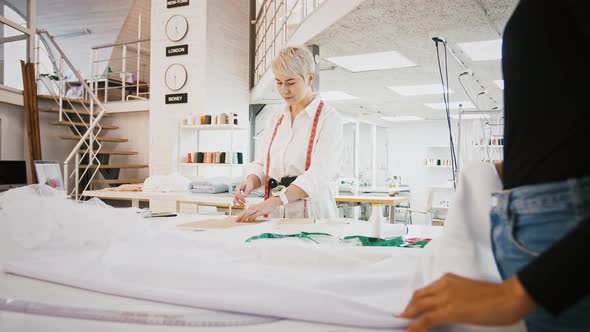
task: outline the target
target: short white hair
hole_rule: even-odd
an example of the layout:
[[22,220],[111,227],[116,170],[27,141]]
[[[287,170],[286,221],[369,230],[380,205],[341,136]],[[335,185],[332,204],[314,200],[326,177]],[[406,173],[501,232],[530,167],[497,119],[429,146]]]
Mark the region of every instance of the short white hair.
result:
[[279,53],[272,62],[272,69],[274,73],[295,77],[299,76],[306,80],[308,79],[310,75],[314,73],[315,69],[315,64],[313,56],[306,46],[289,46],[291,47],[286,47],[280,50]]

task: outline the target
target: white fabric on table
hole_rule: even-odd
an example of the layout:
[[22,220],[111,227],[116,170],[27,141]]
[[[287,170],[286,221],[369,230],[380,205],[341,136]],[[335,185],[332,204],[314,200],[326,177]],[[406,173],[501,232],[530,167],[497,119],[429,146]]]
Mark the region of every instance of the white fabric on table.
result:
[[[282,226],[270,223],[225,230],[212,230],[204,232],[155,231],[146,224],[133,224],[127,230],[129,236],[110,236],[108,242],[67,242],[57,249],[50,240],[38,244],[36,254],[4,265],[6,271],[22,275],[108,293],[198,307],[354,326],[396,328],[407,326],[408,321],[395,318],[394,314],[402,311],[414,290],[448,272],[499,282],[489,243],[489,193],[497,189],[498,179],[490,166],[476,164],[465,170],[443,234],[424,249],[347,247],[311,244],[293,239],[244,242],[248,237],[266,232],[291,233],[295,230],[330,232],[338,236],[370,232],[369,224]],[[0,197],[0,229],[0,244],[7,228],[20,218],[10,207],[14,194],[10,192]],[[462,331],[523,331],[522,326],[490,329],[456,326],[451,330]],[[79,223],[94,227],[97,219],[80,219]],[[46,216],[55,213],[49,204],[43,212]],[[20,195],[18,199],[34,200]],[[5,222],[8,217],[16,220]]]
[[149,177],[144,181],[143,190],[145,192],[188,192],[189,188],[189,179],[185,177],[179,173],[173,173],[168,175],[153,175]]

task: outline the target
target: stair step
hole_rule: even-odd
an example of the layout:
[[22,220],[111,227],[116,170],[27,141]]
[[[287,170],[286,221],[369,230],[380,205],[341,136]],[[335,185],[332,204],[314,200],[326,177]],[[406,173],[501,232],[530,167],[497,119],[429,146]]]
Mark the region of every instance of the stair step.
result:
[[[121,165],[113,164],[104,164],[99,166],[102,169],[132,169],[147,168],[148,166],[149,165],[133,164],[124,164],[126,165],[120,164]],[[80,168],[85,168],[89,165],[79,165]],[[97,165],[91,165],[90,168],[97,168]]]
[[[95,139],[99,141],[110,142],[128,142],[128,139],[124,138],[101,137],[100,137],[100,136]],[[76,140],[80,140],[81,138],[81,136],[77,135],[75,136],[60,136],[61,139]]]
[[[135,151],[128,151],[108,150],[101,150],[97,152],[96,150],[93,150],[94,154],[114,155],[136,155],[139,153]],[[80,153],[85,153],[89,150],[80,150]]]
[[[80,110],[68,109],[64,108],[63,110],[65,113],[72,114],[88,115],[91,113],[88,111],[84,110]],[[39,111],[42,112],[48,112],[59,113],[59,108],[40,108]],[[105,117],[110,117],[110,114],[106,113],[102,116]],[[98,116],[99,112],[94,112],[94,116]]]
[[[71,123],[67,121],[52,121],[49,123],[53,125],[70,126],[78,126],[83,127],[87,126],[87,124],[82,122],[73,122]],[[101,124],[102,129],[106,130],[110,130],[119,129],[119,127],[118,126],[110,125],[103,125]]]
[[92,183],[97,184],[131,184],[144,183],[145,179],[115,179],[109,180],[99,179],[95,179],[97,180],[92,180]]
[[[79,103],[82,104],[90,105],[90,102],[87,100],[78,99],[74,98],[68,98],[64,97],[61,99],[65,102]],[[47,95],[38,95],[38,99],[53,100],[59,102],[59,96]]]

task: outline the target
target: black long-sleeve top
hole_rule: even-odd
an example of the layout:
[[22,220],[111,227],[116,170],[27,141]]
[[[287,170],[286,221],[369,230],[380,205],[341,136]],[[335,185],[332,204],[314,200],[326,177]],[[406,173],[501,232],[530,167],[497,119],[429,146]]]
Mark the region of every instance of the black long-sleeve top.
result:
[[[590,53],[586,51],[590,43],[590,0],[521,0],[506,26],[503,37],[503,58],[502,63],[504,78],[505,141],[503,178],[504,188],[509,189],[521,186],[590,176]],[[518,273],[518,278],[534,301],[553,314],[559,314],[590,294],[590,218],[586,218],[572,231]],[[590,198],[585,198],[585,204],[590,204]]]

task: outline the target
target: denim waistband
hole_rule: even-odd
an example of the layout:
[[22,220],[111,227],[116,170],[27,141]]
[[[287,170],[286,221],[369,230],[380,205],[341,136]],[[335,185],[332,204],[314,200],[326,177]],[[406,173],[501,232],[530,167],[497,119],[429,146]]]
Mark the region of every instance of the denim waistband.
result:
[[547,183],[535,185],[524,186],[492,194],[492,208],[495,213],[510,214],[510,213],[523,214],[527,214],[574,211],[578,216],[586,216],[590,215],[590,177],[581,177],[583,178],[571,179],[559,182]]

